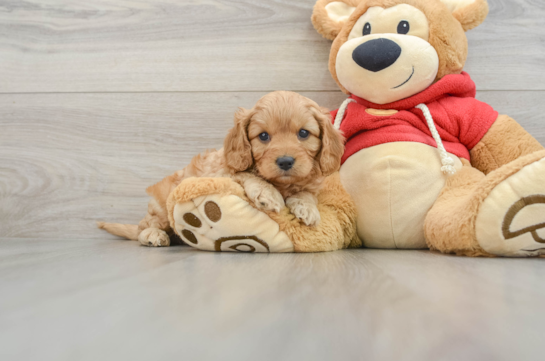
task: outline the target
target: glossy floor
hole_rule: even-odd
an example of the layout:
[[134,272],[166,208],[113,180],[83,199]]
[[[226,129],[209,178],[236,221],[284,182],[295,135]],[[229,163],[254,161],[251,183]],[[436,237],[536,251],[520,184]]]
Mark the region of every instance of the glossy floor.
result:
[[321,254],[224,254],[196,251],[184,246],[157,249],[140,246],[137,242],[114,240],[61,240],[6,239],[0,242],[0,358],[4,360],[283,360],[541,360],[545,320],[542,310],[545,299],[543,259],[476,259],[439,255],[424,251],[352,250]]

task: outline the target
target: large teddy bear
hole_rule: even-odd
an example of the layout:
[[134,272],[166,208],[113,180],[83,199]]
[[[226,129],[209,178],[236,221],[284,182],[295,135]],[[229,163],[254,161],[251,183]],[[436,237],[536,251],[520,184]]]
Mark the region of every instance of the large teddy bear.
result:
[[357,233],[367,248],[423,248],[470,256],[537,256],[545,253],[545,189],[545,149],[510,116],[499,114],[488,105],[475,99],[476,87],[468,74],[462,71],[468,50],[465,32],[481,24],[487,16],[489,6],[485,0],[318,0],[311,20],[318,32],[333,41],[328,68],[341,89],[350,96],[333,115],[335,124],[347,137],[346,148],[340,173],[342,183],[357,205]]

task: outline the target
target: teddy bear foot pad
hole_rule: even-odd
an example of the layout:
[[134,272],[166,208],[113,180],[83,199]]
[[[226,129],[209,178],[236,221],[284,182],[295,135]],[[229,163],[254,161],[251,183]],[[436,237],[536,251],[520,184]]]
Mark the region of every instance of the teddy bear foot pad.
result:
[[525,165],[520,163],[521,169],[498,183],[492,190],[480,206],[476,221],[476,238],[482,248],[493,255],[517,257],[529,257],[545,255],[545,158],[537,159],[528,159]]
[[248,202],[235,195],[224,195],[212,194],[196,198],[191,201],[176,204],[173,211],[174,227],[177,234],[189,245],[195,248],[208,251],[238,252],[251,253],[293,252],[294,248],[292,243],[284,232],[280,231],[278,224],[265,214],[252,207]]

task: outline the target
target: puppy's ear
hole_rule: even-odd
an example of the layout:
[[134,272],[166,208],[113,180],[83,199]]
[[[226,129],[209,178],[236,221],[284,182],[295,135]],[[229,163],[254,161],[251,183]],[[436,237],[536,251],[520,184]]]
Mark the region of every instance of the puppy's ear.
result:
[[462,24],[464,31],[467,31],[472,29],[483,23],[487,16],[489,11],[489,7],[486,0],[441,0],[452,13],[455,18]]
[[344,152],[344,139],[341,133],[334,128],[331,120],[331,116],[328,110],[324,108],[320,108],[312,107],[312,111],[315,118],[320,125],[322,146],[318,160],[323,175],[327,176],[339,170],[341,163],[341,159]]
[[249,123],[252,116],[252,112],[243,108],[239,108],[234,117],[235,126],[230,130],[224,141],[224,155],[227,167],[231,169],[234,172],[241,172],[247,170],[253,165],[253,160],[250,141],[249,141],[247,132]]
[[361,1],[355,0],[345,0],[341,1],[335,0],[318,0],[314,8],[312,18],[312,22],[316,30],[324,37],[330,40],[334,40],[341,30],[346,21],[355,10],[357,5]]

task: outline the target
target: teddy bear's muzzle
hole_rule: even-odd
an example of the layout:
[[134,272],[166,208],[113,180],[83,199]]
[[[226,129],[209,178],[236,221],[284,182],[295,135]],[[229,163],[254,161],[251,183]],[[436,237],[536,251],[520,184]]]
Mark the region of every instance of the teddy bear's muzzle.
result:
[[402,52],[402,48],[398,44],[391,40],[384,38],[380,38],[376,39],[370,40],[355,48],[352,55],[353,60],[361,67],[372,72],[378,72],[387,68],[394,64],[399,58]]

